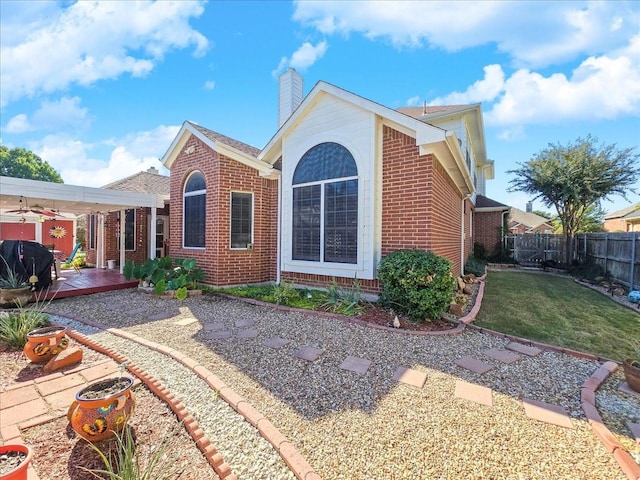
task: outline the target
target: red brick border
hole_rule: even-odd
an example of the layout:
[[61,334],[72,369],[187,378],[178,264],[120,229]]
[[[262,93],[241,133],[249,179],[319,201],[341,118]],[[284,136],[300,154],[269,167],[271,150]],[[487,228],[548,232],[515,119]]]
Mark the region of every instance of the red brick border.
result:
[[[149,341],[137,335],[115,328],[106,328],[99,323],[83,319],[75,318],[64,316],[145,346],[174,359],[190,370],[207,383],[224,400],[249,423],[258,429],[259,433],[272,445],[299,480],[317,480],[322,479],[313,469],[288,439],[248,402],[220,380],[215,374],[196,361],[176,350],[161,344]],[[121,363],[127,363],[129,370],[137,376],[160,398],[167,403],[176,414],[218,475],[225,480],[237,480],[236,476],[232,474],[230,468],[200,428],[197,422],[188,412],[182,403],[157,380],[131,363],[129,359],[120,355],[121,360],[115,359]],[[108,352],[113,351],[105,347],[83,335],[72,330],[69,336],[100,352],[115,358]],[[135,373],[135,369],[140,370],[142,377]]]

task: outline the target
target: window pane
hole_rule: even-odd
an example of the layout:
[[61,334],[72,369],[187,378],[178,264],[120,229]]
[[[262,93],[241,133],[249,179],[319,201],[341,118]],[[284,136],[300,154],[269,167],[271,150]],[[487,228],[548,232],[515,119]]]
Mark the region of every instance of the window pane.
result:
[[297,184],[313,182],[336,178],[350,177],[357,175],[357,167],[354,159],[350,152],[342,145],[332,142],[326,142],[313,147],[304,154],[297,166],[293,176],[293,185]]
[[325,195],[324,262],[349,263],[357,263],[357,230],[358,194],[358,180],[349,180],[347,181],[330,183],[325,185]]
[[125,212],[125,249],[130,251],[135,250],[135,209],[127,209]]
[[205,247],[205,204],[206,194],[198,194],[200,195],[184,196],[184,247]]
[[231,201],[231,248],[247,248],[248,244],[252,242],[252,201],[253,195],[250,193],[240,193],[232,192]]
[[95,249],[96,247],[96,215],[92,214],[90,215],[89,216],[88,229],[89,245],[89,249]]
[[292,258],[297,260],[320,261],[320,225],[321,203],[321,185],[313,185],[311,186],[293,188],[293,225]]
[[196,172],[190,176],[185,187],[185,193],[203,190],[206,188],[204,178],[201,174]]

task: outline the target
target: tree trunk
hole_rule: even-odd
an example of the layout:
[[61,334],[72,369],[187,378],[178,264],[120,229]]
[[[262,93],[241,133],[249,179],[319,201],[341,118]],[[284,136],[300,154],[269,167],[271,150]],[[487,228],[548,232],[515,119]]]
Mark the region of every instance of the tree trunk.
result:
[[565,231],[565,239],[564,260],[565,266],[569,267],[572,263],[573,257],[572,259],[574,235],[569,231]]

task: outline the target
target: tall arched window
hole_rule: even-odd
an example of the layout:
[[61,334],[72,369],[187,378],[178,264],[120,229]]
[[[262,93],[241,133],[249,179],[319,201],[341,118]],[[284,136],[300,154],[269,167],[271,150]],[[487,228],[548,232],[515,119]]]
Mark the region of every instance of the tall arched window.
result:
[[199,172],[194,172],[188,179],[185,185],[183,197],[183,247],[205,247],[205,230],[206,208],[206,185],[203,175]]
[[302,156],[295,170],[292,183],[293,191],[292,259],[320,262],[344,263],[357,264],[358,222],[358,174],[356,162],[350,152],[340,144],[327,142],[313,147]]

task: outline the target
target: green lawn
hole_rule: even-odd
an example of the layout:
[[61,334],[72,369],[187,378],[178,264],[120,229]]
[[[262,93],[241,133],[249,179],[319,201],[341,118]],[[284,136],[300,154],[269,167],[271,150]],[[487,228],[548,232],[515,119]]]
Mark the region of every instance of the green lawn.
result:
[[569,278],[541,274],[518,272],[492,272],[487,275],[483,302],[475,324],[501,332],[554,345],[573,349],[620,361],[633,356],[640,347],[640,314],[619,305],[605,296],[578,284]]

